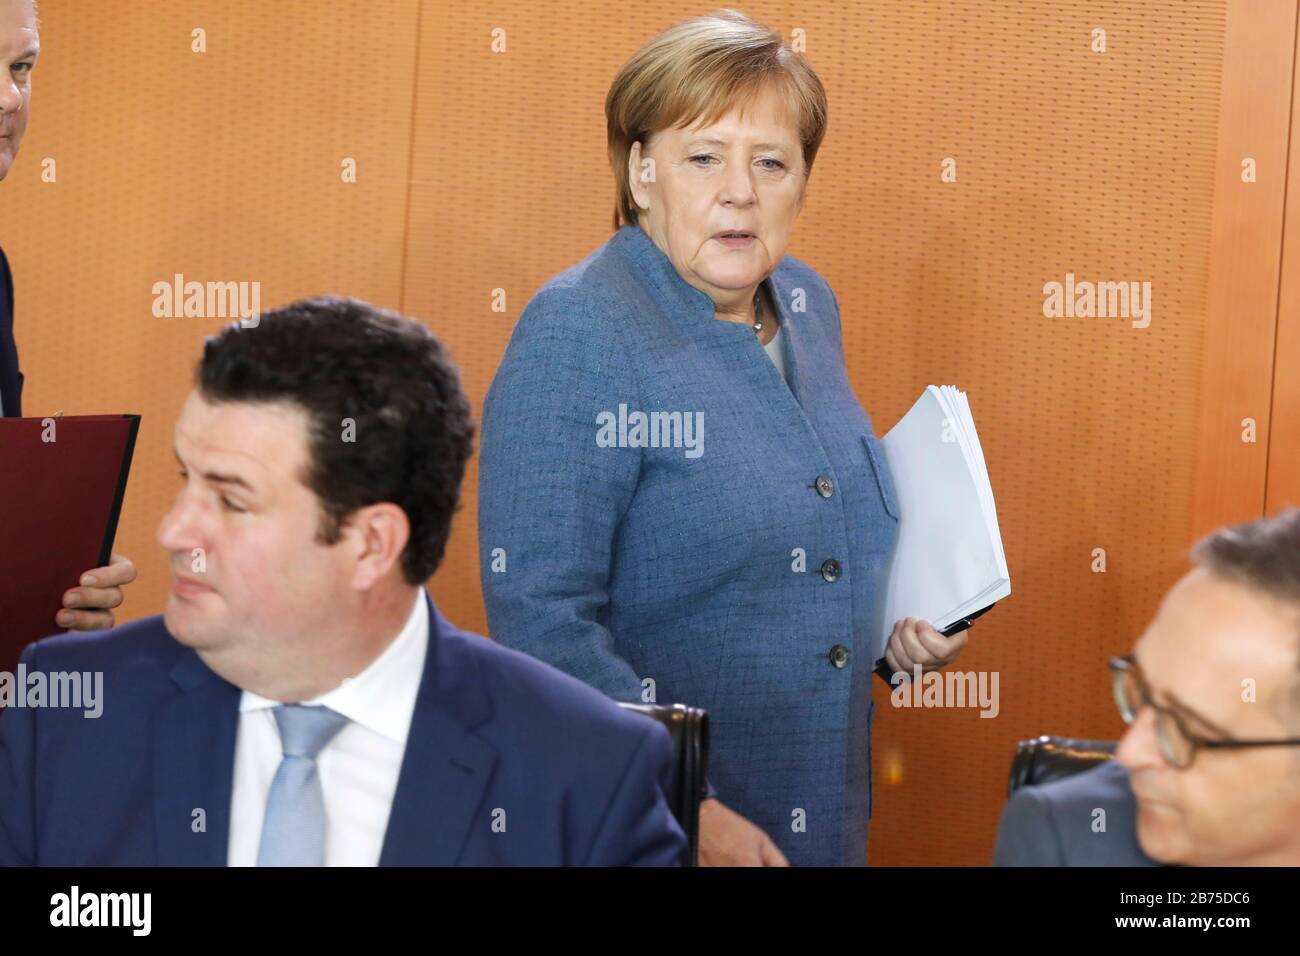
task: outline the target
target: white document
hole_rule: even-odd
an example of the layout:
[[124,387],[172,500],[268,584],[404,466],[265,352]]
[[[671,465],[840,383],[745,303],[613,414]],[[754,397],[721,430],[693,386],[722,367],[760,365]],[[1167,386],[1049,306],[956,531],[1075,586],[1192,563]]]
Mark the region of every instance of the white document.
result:
[[895,622],[908,616],[929,621],[939,631],[1009,595],[1010,580],[997,521],[994,499],[984,459],[965,393],[953,386],[930,386],[881,442],[896,491],[899,520],[898,536],[878,612],[876,660],[882,658]]

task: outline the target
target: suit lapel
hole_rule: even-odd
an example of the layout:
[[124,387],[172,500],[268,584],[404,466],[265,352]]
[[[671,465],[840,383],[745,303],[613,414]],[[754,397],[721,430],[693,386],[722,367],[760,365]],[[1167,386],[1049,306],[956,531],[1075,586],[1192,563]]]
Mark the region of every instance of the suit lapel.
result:
[[443,618],[427,595],[430,629],[426,661],[380,860],[381,866],[449,866],[455,864],[473,826],[488,832],[493,820],[480,805],[497,758],[495,747],[472,729],[492,716],[492,708],[476,656],[469,653],[464,642],[485,639],[460,633]]
[[157,710],[154,727],[154,780],[157,863],[162,866],[226,866],[231,794],[240,690],[210,671],[193,650],[186,649],[170,674],[182,692]]

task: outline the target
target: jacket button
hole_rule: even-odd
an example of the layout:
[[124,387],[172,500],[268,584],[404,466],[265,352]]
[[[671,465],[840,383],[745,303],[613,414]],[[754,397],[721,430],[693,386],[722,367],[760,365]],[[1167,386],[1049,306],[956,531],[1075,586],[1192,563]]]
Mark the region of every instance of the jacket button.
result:
[[832,647],[830,651],[830,660],[833,666],[838,669],[842,669],[847,666],[850,656],[850,652],[848,648],[842,645],[837,644]]
[[832,583],[840,579],[841,574],[841,567],[839,562],[832,558],[826,560],[821,567],[821,574],[825,581]]
[[831,498],[834,488],[832,480],[827,475],[820,475],[816,478],[815,487],[819,495],[824,498]]

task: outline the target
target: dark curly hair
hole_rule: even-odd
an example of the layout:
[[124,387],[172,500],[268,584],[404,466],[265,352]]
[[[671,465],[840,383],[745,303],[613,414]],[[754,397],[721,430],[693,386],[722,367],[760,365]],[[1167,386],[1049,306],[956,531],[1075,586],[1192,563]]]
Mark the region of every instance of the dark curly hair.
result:
[[[460,387],[458,372],[437,337],[420,323],[352,298],[323,297],[301,300],[260,315],[254,328],[232,324],[208,339],[196,371],[196,386],[209,402],[289,402],[305,410],[309,420],[309,466],[301,480],[317,495],[323,512],[317,540],[334,545],[347,518],[360,507],[388,501],[402,508],[410,523],[410,538],[400,559],[404,578],[409,584],[423,584],[437,568],[444,553],[474,435],[469,404]],[[343,441],[345,418],[354,421],[355,441]]]

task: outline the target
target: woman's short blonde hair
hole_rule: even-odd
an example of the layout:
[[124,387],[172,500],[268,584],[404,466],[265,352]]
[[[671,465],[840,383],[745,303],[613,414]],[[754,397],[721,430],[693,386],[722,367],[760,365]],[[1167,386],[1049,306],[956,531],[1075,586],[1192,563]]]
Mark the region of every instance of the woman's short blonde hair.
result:
[[806,170],[809,174],[826,130],[827,100],[823,85],[811,66],[776,33],[735,10],[726,9],[676,24],[655,37],[625,63],[612,83],[606,98],[608,149],[618,192],[613,227],[637,223],[637,208],[630,188],[628,164],[632,146],[640,140],[644,149],[649,134],[674,127],[684,128],[699,120],[710,124],[737,107],[742,109],[770,85],[778,91],[798,131]]

